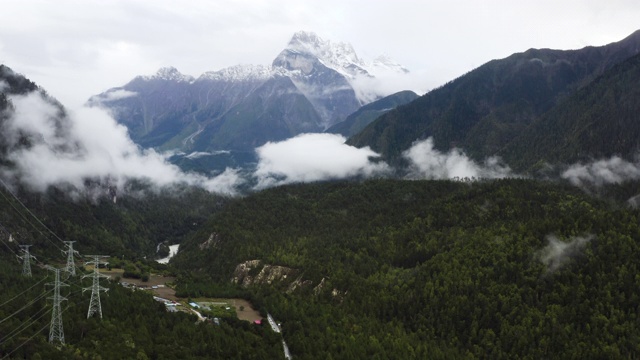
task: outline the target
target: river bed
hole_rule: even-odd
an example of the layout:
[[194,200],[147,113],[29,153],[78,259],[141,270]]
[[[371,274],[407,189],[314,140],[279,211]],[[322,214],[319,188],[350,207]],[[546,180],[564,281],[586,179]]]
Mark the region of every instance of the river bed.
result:
[[175,244],[177,245],[173,245],[169,246],[170,251],[168,257],[157,260],[155,261],[162,264],[167,264],[171,258],[177,254],[179,250],[179,244]]

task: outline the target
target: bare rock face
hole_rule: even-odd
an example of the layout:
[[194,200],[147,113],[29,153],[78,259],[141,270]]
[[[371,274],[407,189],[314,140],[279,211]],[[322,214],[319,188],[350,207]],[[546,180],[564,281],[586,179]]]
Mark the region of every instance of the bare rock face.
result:
[[289,285],[286,292],[291,293],[295,291],[296,289],[312,285],[314,283],[310,280],[304,280],[302,275],[300,275],[292,282]]
[[318,296],[321,292],[323,289],[325,285],[325,278],[323,277],[318,285],[313,288],[313,294],[316,296]]
[[221,239],[218,233],[214,232],[212,232],[207,240],[199,245],[200,250],[203,250],[211,248],[215,248],[217,245],[221,240]]
[[270,284],[278,282],[291,281],[299,272],[299,270],[283,266],[276,265],[262,264],[261,260],[249,260],[237,266],[234,272],[231,280],[233,283],[240,284],[245,287],[251,285],[266,284]]
[[[304,288],[311,289],[311,293],[315,296],[319,296],[323,292],[327,291],[327,279],[323,277],[315,287],[313,281],[304,278],[304,275],[301,270],[284,266],[265,264],[260,259],[246,261],[237,265],[232,275],[231,282],[247,287],[253,285],[279,285],[287,294]],[[333,288],[331,292],[332,297],[341,303],[347,292]]]

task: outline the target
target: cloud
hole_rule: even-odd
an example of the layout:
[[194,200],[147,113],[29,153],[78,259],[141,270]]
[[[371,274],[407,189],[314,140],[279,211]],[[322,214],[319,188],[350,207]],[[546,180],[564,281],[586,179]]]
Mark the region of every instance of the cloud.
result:
[[383,97],[405,90],[410,90],[420,95],[426,93],[429,76],[425,71],[413,72],[402,72],[390,69],[377,70],[374,76],[360,75],[348,80],[356,93],[356,97],[364,104],[369,103]]
[[565,265],[572,258],[579,254],[582,248],[584,248],[586,244],[595,238],[595,235],[590,235],[573,237],[567,242],[563,242],[553,235],[548,235],[546,238],[549,244],[539,252],[541,262],[546,266],[548,271],[553,272]]
[[[3,178],[16,180],[36,191],[45,191],[50,185],[71,185],[77,189],[83,189],[86,180],[99,180],[124,189],[127,182],[132,179],[139,179],[159,187],[181,184],[200,186],[210,191],[226,194],[235,194],[235,187],[243,181],[236,170],[228,169],[214,178],[191,173],[186,173],[166,160],[166,156],[151,149],[141,150],[129,137],[125,127],[116,123],[106,112],[97,108],[80,108],[62,117],[60,108],[45,100],[41,94],[35,92],[25,96],[15,96],[10,98],[15,110],[2,125],[2,138],[8,145],[7,159],[15,165],[0,169]],[[26,138],[30,145],[24,146]]]
[[137,96],[138,93],[131,91],[123,89],[112,89],[98,96],[95,96],[90,99],[90,101],[96,101],[100,103],[108,102],[122,99],[130,97]]
[[434,149],[433,140],[430,136],[428,139],[414,143],[411,148],[402,153],[404,157],[410,162],[407,178],[414,179],[453,179],[457,178],[461,179],[466,178],[502,178],[514,176],[508,166],[502,165],[499,158],[493,157],[486,159],[483,165],[479,165],[469,158],[460,150],[455,148],[446,153],[442,153]]
[[636,209],[640,208],[640,195],[635,195],[627,200],[627,204],[631,207],[635,209]]
[[357,176],[370,176],[386,174],[390,169],[386,163],[377,163],[371,160],[380,156],[367,147],[360,149],[345,144],[345,138],[339,135],[322,133],[323,134],[302,134],[281,142],[270,142],[256,149],[259,161],[254,176],[258,180],[257,189],[297,182],[310,182],[334,179],[342,179]]
[[573,184],[577,186],[593,185],[600,186],[613,183],[618,184],[628,180],[635,180],[640,179],[640,164],[628,162],[616,156],[611,158],[599,160],[588,164],[576,164],[571,166],[561,174],[562,178],[567,179]]
[[196,159],[202,157],[208,156],[212,156],[224,154],[229,154],[230,152],[231,151],[223,150],[219,150],[221,151],[207,152],[193,152],[185,156],[185,158],[190,159]]

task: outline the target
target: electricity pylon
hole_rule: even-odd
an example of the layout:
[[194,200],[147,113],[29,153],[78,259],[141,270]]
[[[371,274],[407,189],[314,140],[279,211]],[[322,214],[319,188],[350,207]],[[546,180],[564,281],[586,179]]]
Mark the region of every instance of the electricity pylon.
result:
[[60,286],[70,286],[60,282],[60,269],[55,268],[48,266],[47,268],[55,272],[55,282],[46,284],[54,286],[54,295],[48,299],[53,299],[52,317],[51,320],[49,336],[49,342],[53,343],[57,340],[61,345],[65,344],[61,309],[60,305],[61,301],[68,300],[60,295]]
[[87,315],[87,318],[90,318],[93,314],[98,313],[100,318],[102,319],[102,314],[100,296],[100,291],[108,291],[108,288],[100,286],[99,281],[100,278],[108,278],[110,277],[99,273],[99,265],[108,263],[99,259],[103,258],[107,258],[109,256],[95,255],[86,255],[94,260],[86,262],[86,264],[94,264],[94,270],[93,274],[82,276],[83,279],[87,277],[92,277],[93,281],[92,286],[88,288],[83,288],[83,293],[87,290],[92,290],[91,296],[90,303]]
[[74,259],[74,254],[79,254],[78,251],[73,250],[73,243],[76,241],[64,241],[68,249],[69,250],[62,250],[63,254],[67,254],[67,261],[66,265],[65,270],[70,276],[74,276],[76,275]]
[[30,255],[29,251],[29,247],[33,245],[20,245],[21,249],[24,254],[19,258],[23,259],[23,268],[22,275],[27,277],[31,277],[32,275],[31,269],[30,262],[31,259],[35,259],[35,256]]

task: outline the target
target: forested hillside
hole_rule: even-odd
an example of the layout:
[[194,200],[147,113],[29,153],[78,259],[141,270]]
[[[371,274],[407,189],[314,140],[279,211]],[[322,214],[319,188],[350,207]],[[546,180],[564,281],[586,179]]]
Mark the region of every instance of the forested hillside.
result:
[[196,323],[196,316],[183,313],[168,313],[162,303],[156,301],[146,292],[127,289],[113,282],[103,282],[109,289],[108,294],[102,294],[103,320],[96,316],[87,319],[90,294],[82,294],[82,287],[92,285],[89,278],[84,283],[77,277],[68,278],[64,282],[69,285],[61,290],[61,295],[67,298],[62,304],[63,331],[66,345],[50,344],[48,340],[52,301],[46,298],[53,296],[53,288],[44,284],[54,282],[52,273],[34,266],[33,278],[25,278],[20,274],[21,266],[4,253],[0,258],[0,267],[2,271],[0,299],[0,357],[10,359],[96,359],[238,359],[277,359],[282,357],[282,349],[278,337],[269,330],[239,320],[227,319],[218,326],[206,323]]
[[363,106],[353,113],[347,116],[345,120],[334,125],[327,129],[326,132],[331,133],[337,133],[347,137],[353,136],[361,131],[378,117],[395,108],[415,100],[419,96],[412,91],[406,90],[390,95]]
[[515,169],[525,169],[534,165],[566,163],[609,157],[616,155],[632,160],[640,149],[640,100],[640,55],[636,55],[613,68],[581,90],[574,94],[536,121],[505,148],[500,151],[500,155]]
[[155,257],[158,244],[162,243],[169,244],[179,243],[183,238],[196,230],[226,201],[224,197],[217,196],[196,188],[174,188],[157,191],[140,184],[128,194],[118,197],[115,204],[107,189],[97,183],[95,188],[87,194],[74,199],[61,189],[52,188],[45,194],[40,194],[21,191],[13,193],[4,188],[0,189],[0,224],[22,243],[34,245],[32,250],[36,254],[53,250],[51,240],[58,241],[56,237],[69,241],[77,241],[76,248],[83,254],[104,254],[122,256],[129,258]]
[[[358,134],[349,139],[349,144],[359,147],[369,146],[384,156],[386,160],[395,163],[402,160],[402,152],[408,149],[415,140],[433,137],[435,149],[446,151],[453,147],[461,148],[474,159],[482,159],[496,154],[519,136],[529,131],[529,126],[572,94],[615,66],[638,53],[640,41],[640,30],[620,41],[604,46],[570,50],[531,49],[499,60],[493,60],[404,106],[389,112],[377,119]],[[588,116],[592,108],[585,104],[580,109],[580,116]],[[539,143],[532,147],[529,142],[525,150],[534,152],[545,144]],[[606,106],[615,106],[616,102],[607,102]],[[616,109],[607,109],[612,115]],[[549,129],[545,129],[544,135],[548,135]],[[553,152],[555,148],[542,150]]]
[[[330,183],[289,186],[272,189],[229,203],[199,234],[184,243],[174,265],[212,279],[211,283],[228,284],[237,264],[254,259],[299,270],[302,286],[286,292],[294,278],[248,287],[254,304],[269,311],[282,322],[284,336],[296,359],[334,358],[490,358],[494,359],[585,358],[635,358],[640,352],[637,322],[640,279],[637,275],[640,231],[638,210],[627,208],[624,202],[594,197],[562,184],[515,179],[475,183],[440,181],[400,181],[382,180],[359,183]],[[638,184],[621,188],[616,197],[637,194]],[[203,280],[192,288],[206,292]]]

